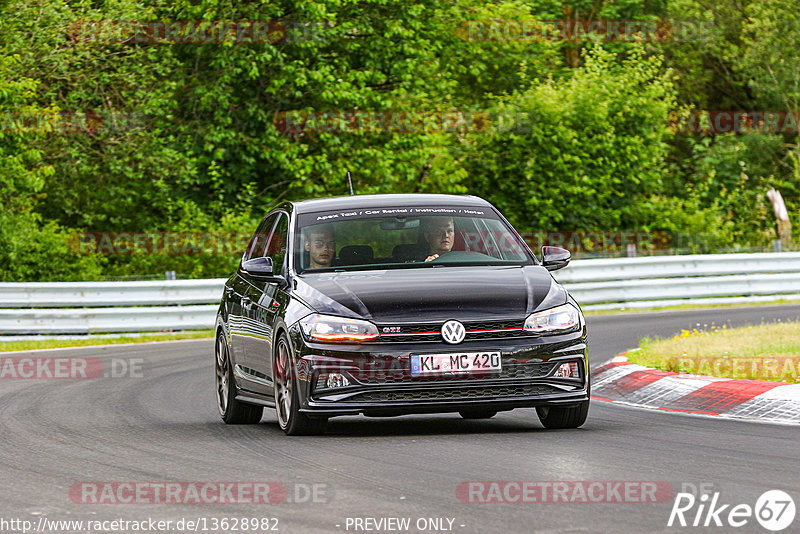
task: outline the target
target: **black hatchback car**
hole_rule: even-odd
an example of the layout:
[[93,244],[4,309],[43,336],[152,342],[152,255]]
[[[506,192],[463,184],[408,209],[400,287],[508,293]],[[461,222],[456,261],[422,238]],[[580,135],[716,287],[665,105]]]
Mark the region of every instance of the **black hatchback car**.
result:
[[540,262],[505,218],[488,201],[472,196],[432,195],[365,195],[284,203],[270,212],[262,221],[249,244],[238,269],[226,283],[216,322],[216,384],[219,413],[226,423],[259,423],[264,407],[275,408],[280,427],[289,435],[320,433],[331,416],[362,414],[372,416],[456,412],[469,419],[487,418],[518,407],[533,407],[546,428],[575,428],[586,422],[590,396],[585,321],[578,305],[548,272],[569,263],[569,251],[544,246]]

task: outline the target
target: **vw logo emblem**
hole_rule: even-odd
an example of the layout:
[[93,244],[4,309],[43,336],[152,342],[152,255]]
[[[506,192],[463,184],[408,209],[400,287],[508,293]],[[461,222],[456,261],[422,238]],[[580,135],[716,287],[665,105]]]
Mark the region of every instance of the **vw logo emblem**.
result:
[[447,343],[454,344],[458,344],[464,340],[466,333],[464,325],[458,321],[454,320],[451,320],[444,323],[441,330],[442,337]]

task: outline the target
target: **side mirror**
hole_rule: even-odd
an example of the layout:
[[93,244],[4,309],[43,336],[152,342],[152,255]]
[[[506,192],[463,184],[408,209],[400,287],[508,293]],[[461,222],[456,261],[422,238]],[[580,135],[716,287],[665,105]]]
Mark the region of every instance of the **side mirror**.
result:
[[569,251],[563,248],[554,246],[542,246],[542,264],[548,271],[552,271],[560,269],[568,265],[571,258],[571,255]]
[[251,277],[255,280],[276,283],[284,282],[285,280],[282,276],[274,274],[272,258],[270,257],[257,257],[241,263],[240,271],[244,274]]

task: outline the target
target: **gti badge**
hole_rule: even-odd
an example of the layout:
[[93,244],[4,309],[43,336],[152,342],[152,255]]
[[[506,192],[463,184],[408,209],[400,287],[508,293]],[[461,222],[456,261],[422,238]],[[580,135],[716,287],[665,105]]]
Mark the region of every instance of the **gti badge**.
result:
[[441,330],[442,337],[447,343],[454,344],[458,344],[464,340],[466,333],[465,327],[459,321],[451,320],[444,323]]

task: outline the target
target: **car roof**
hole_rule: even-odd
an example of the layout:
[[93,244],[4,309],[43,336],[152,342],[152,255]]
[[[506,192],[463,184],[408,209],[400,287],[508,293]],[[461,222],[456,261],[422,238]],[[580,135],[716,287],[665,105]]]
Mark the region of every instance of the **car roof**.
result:
[[313,199],[291,203],[297,213],[308,213],[331,210],[369,208],[377,207],[434,206],[491,207],[490,203],[482,198],[470,195],[424,194],[374,194],[372,195],[358,195]]

